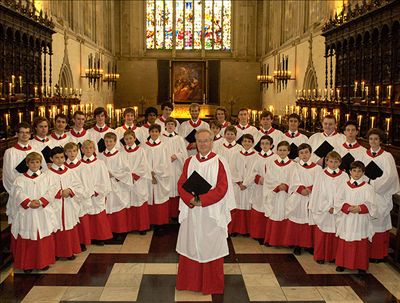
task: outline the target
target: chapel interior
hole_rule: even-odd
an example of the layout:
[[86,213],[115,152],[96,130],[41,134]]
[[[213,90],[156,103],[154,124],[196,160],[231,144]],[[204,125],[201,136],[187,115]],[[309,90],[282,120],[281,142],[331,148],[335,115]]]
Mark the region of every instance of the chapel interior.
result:
[[[323,117],[329,113],[336,118],[339,132],[348,120],[356,120],[360,130],[359,143],[368,148],[365,136],[370,128],[379,127],[385,134],[384,149],[392,154],[400,173],[400,0],[68,0],[0,0],[0,158],[1,166],[5,150],[16,143],[15,126],[22,121],[32,123],[36,116],[45,116],[53,127],[56,114],[63,113],[71,118],[75,111],[82,110],[87,116],[85,128],[95,125],[93,110],[101,106],[107,110],[110,126],[115,128],[123,124],[123,111],[130,106],[134,109],[136,124],[144,124],[144,113],[147,107],[156,107],[160,115],[160,105],[169,100],[174,106],[173,116],[181,122],[190,118],[188,109],[192,101],[201,104],[200,118],[206,121],[213,119],[216,107],[224,107],[233,125],[237,122],[238,109],[249,108],[250,122],[257,127],[262,110],[273,112],[273,127],[286,132],[290,113],[297,113],[301,117],[300,132],[308,136],[321,131]],[[334,264],[317,265],[310,254],[294,255],[290,249],[264,246],[246,237],[233,237],[228,240],[230,254],[225,259],[225,295],[207,295],[177,292],[174,287],[178,261],[175,249],[179,225],[175,223],[163,229],[142,235],[131,233],[104,246],[92,246],[72,261],[59,262],[48,271],[29,275],[13,270],[9,243],[11,235],[6,213],[7,193],[1,185],[0,196],[1,233],[0,238],[0,302],[7,302],[198,302],[384,302],[400,302],[400,195],[394,195],[393,202],[389,255],[384,263],[371,264],[366,276],[354,272],[336,273]],[[188,73],[195,74],[188,83]]]

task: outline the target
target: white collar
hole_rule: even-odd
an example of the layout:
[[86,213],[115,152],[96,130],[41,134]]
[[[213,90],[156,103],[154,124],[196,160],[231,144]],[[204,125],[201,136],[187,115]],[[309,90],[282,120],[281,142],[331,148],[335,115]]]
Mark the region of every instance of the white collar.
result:
[[205,155],[204,156],[199,153],[199,156],[201,160],[203,158],[208,159],[212,151],[209,152]]
[[98,126],[100,125],[96,124],[96,127],[100,129],[102,129],[106,127],[108,125],[106,124],[102,125],[104,126]]
[[253,151],[253,148],[249,148],[248,150],[245,150],[245,148],[242,148],[241,151],[243,153],[247,153],[245,152],[250,153],[254,152]]
[[155,140],[154,140],[151,138],[150,137],[148,141],[153,144],[157,144],[160,143],[160,138],[159,137]]
[[267,152],[263,151],[262,152],[263,155],[266,156],[264,155],[269,156],[274,153],[272,151],[270,148]]
[[362,180],[362,176],[360,179],[356,180],[354,180],[351,176],[350,181],[351,182],[349,183],[354,184],[354,182],[358,182],[357,183],[359,186],[363,181]]
[[125,124],[124,123],[125,128],[129,129],[129,126],[131,129],[135,128],[135,124],[132,124],[130,127],[129,125]]
[[68,165],[72,163],[75,164],[78,162],[77,156],[74,160],[67,159],[66,162]]
[[31,178],[34,173],[38,176],[40,176],[42,172],[41,171],[40,169],[35,172],[34,172],[29,169],[28,169],[27,173]]
[[230,144],[224,137],[224,143],[225,145],[229,145],[229,144],[233,146],[237,145],[236,144],[236,142],[234,139]]
[[340,170],[339,167],[337,169],[333,170],[328,167],[326,167],[326,169],[330,174],[334,174],[333,173],[335,170],[336,174],[339,173]]
[[75,128],[73,128],[74,132],[77,133],[82,133],[84,130],[84,128],[82,128],[78,130]]
[[304,166],[305,163],[307,163],[307,165],[310,165],[312,163],[311,158],[306,162],[302,161],[304,160],[301,160],[299,161],[300,165]]
[[372,148],[370,148],[371,153],[380,153],[378,152],[382,149],[381,148],[380,146],[379,149],[375,151],[372,150]]
[[60,166],[57,165],[53,163],[51,166],[51,168],[53,168],[55,170],[59,170],[60,167],[63,171],[65,168],[64,164],[63,164]]
[[353,143],[350,143],[346,140],[345,144],[348,146],[351,144],[353,146],[358,143],[356,139]]
[[21,144],[23,143],[18,142],[18,144],[21,148],[25,149],[29,148],[30,144],[29,146],[29,142],[25,145]]
[[291,160],[287,157],[289,156],[286,157],[283,159],[279,157],[278,160],[281,164],[282,162],[283,160],[285,164],[286,163]]
[[294,131],[288,130],[288,133],[290,134],[294,133],[292,134],[297,135],[298,131],[299,130]]
[[126,148],[129,149],[130,148],[131,149],[135,149],[136,148],[136,144],[134,142],[132,146],[130,146],[126,145]]
[[117,150],[115,147],[115,146],[110,150],[107,149],[103,152],[106,154],[114,154]]
[[241,128],[245,128],[249,125],[248,121],[245,125],[242,125],[239,121],[239,127]]
[[89,156],[91,157],[84,156],[83,159],[85,161],[89,161],[87,160],[92,161],[95,159],[94,153],[93,155]]

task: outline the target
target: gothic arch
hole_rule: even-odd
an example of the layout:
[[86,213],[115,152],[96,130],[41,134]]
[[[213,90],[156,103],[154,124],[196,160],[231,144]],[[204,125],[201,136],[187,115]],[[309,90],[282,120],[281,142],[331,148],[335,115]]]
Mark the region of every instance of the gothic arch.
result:
[[59,87],[64,88],[72,88],[74,87],[73,82],[73,77],[71,68],[69,63],[67,47],[68,43],[67,44],[68,39],[66,31],[64,33],[64,41],[65,47],[64,52],[64,56],[62,64],[60,70],[58,85]]
[[318,84],[316,72],[313,62],[312,47],[312,33],[311,33],[309,41],[310,46],[309,47],[310,51],[309,52],[309,58],[307,68],[304,76],[303,89],[307,91],[308,89],[313,90],[314,88],[317,92],[318,86]]

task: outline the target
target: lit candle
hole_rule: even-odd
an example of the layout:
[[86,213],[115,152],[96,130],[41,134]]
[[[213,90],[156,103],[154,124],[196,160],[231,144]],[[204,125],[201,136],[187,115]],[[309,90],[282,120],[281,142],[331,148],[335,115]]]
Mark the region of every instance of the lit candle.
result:
[[340,100],[340,89],[338,88],[337,90],[336,88],[337,100]]
[[38,96],[37,95],[38,89],[36,85],[34,88],[34,97]]
[[121,110],[120,109],[116,109],[115,111],[116,115],[117,125],[120,121],[120,116]]
[[358,84],[358,83],[356,80],[354,83],[354,92],[357,92]]
[[303,89],[303,97],[306,97],[306,91],[307,90]]
[[359,128],[361,128],[362,122],[362,115],[358,115],[357,119],[358,117],[358,124]]
[[34,118],[34,111],[30,111],[30,121],[33,122]]
[[311,97],[311,89],[308,89],[308,97]]
[[12,81],[12,85],[14,88],[15,82],[15,75],[12,75],[11,77]]
[[290,106],[290,109],[291,113],[294,113],[294,106]]
[[319,89],[318,92],[318,97],[321,98],[322,96],[322,89]]
[[20,124],[22,121],[23,113],[22,112],[18,112],[19,122]]
[[375,87],[376,93],[376,99],[379,100],[379,91],[380,87],[378,86]]
[[312,119],[315,120],[316,120],[317,116],[317,112],[316,108],[312,108],[311,111],[312,115]]
[[369,95],[369,88],[367,85],[365,88],[365,94],[367,98]]
[[280,114],[278,117],[279,121],[279,125],[283,124],[282,123],[282,117]]
[[373,116],[369,119],[371,119],[371,128],[374,128],[375,124],[375,117]]
[[64,115],[68,115],[68,106],[67,105],[63,105],[63,113]]
[[296,112],[299,116],[300,112],[300,106],[296,106]]
[[72,105],[72,116],[74,114],[76,109],[76,105],[74,105],[76,104]]
[[327,89],[324,89],[324,98],[327,99]]
[[66,97],[68,94],[68,88],[66,87],[65,86],[64,90]]
[[80,97],[82,94],[82,89],[80,87],[79,92]]
[[73,88],[70,88],[70,93],[72,96],[73,92]]
[[9,120],[10,114],[6,113],[5,115],[6,127],[10,126],[9,125]]
[[19,82],[20,90],[22,93],[22,89],[23,83],[22,76],[19,76]]
[[345,114],[346,119],[346,123],[348,120],[349,122],[350,114]]
[[362,81],[361,84],[361,92],[364,92],[365,85],[365,81]]
[[11,97],[12,93],[12,83],[9,83],[9,94]]
[[390,101],[391,98],[391,94],[392,86],[390,85],[386,88],[388,88],[388,92],[387,96]]
[[[289,113],[289,107],[287,104],[285,107],[285,114],[288,115]],[[297,89],[296,91],[296,97],[297,95]]]
[[90,103],[90,111],[92,114],[93,110],[93,103]]
[[138,116],[138,108],[139,107],[135,106],[132,108],[134,109],[135,117],[136,119]]
[[41,86],[41,93],[43,97],[44,94],[44,86]]
[[386,124],[386,130],[388,134],[390,130],[390,128],[391,118],[385,118]]
[[316,89],[313,89],[313,98],[316,98]]

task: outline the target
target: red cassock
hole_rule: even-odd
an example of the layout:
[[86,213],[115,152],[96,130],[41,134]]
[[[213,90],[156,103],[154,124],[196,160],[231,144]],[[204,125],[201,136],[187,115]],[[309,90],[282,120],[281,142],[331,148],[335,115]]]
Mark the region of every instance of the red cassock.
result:
[[[229,254],[227,242],[227,226],[230,220],[230,211],[234,206],[234,195],[228,165],[214,153],[210,152],[205,159],[200,159],[198,154],[187,159],[184,164],[183,171],[178,183],[178,188],[181,199],[179,220],[181,224],[178,236],[176,251],[180,254],[176,290],[183,290],[198,291],[204,294],[223,294],[224,288],[223,257]],[[212,185],[210,192],[199,196],[203,206],[191,206],[190,201],[193,197],[191,193],[185,191],[182,186],[193,171],[196,171]]]
[[[336,265],[342,267],[353,270],[357,269],[364,270],[368,270],[370,244],[373,234],[372,216],[376,213],[377,207],[375,203],[375,194],[372,186],[364,181],[355,181],[352,179],[339,188],[335,201],[335,212],[337,215],[337,221],[336,234],[338,238],[337,242]],[[353,205],[359,207],[360,213],[351,213],[349,208]]]

